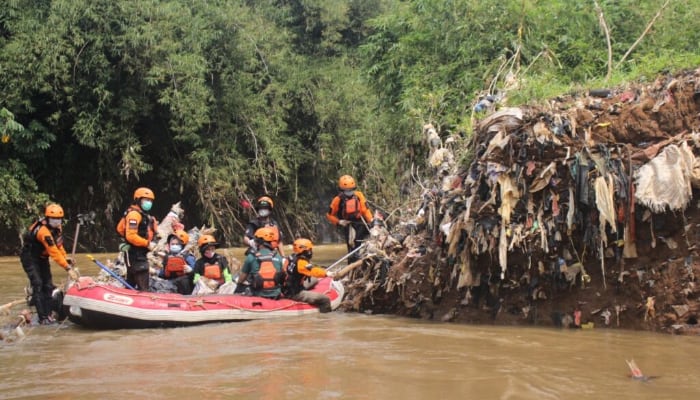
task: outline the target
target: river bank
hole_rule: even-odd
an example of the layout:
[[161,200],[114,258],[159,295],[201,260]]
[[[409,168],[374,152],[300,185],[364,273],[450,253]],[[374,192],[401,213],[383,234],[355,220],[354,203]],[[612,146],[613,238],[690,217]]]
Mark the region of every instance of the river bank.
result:
[[506,108],[487,102],[487,112],[478,115],[471,136],[453,134],[425,125],[426,146],[430,146],[429,177],[416,179],[418,189],[411,204],[388,222],[388,229],[376,228],[362,266],[352,271],[346,309],[362,312],[394,314],[447,322],[642,330],[693,335],[699,334],[700,289],[695,282],[700,270],[696,245],[700,234],[700,206],[697,200],[700,165],[696,157],[700,154],[700,74],[698,70],[658,77],[652,82],[562,96],[545,104]]

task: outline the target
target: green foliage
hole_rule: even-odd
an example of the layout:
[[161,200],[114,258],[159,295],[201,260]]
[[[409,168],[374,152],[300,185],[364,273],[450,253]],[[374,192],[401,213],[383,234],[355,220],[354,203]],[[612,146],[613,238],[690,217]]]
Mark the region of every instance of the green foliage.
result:
[[424,169],[426,153],[420,127],[433,122],[443,135],[449,132],[465,137],[470,130],[476,96],[501,91],[513,105],[642,76],[650,77],[664,69],[696,66],[700,60],[696,49],[700,36],[700,4],[673,0],[638,45],[623,59],[661,5],[630,0],[598,0],[612,37],[613,75],[607,82],[607,45],[593,2],[510,0],[494,3],[472,0],[220,0],[202,3],[182,0],[56,0],[48,1],[5,2],[0,9],[0,118],[4,178],[10,183],[0,205],[0,215],[17,228],[32,211],[28,205],[43,202],[50,195],[74,213],[97,208],[107,236],[135,186],[150,185],[157,194],[155,214],[166,213],[170,204],[183,199],[189,224],[213,223],[225,239],[236,243],[249,214],[238,202],[266,193],[275,197],[278,213],[288,233],[314,235],[315,226],[333,194],[338,174],[351,173],[372,200],[393,209],[415,172]]

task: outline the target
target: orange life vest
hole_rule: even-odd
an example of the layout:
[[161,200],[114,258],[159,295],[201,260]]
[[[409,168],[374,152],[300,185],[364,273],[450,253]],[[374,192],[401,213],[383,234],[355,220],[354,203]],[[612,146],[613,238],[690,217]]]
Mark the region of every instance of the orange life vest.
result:
[[221,268],[218,262],[217,262],[213,264],[205,263],[204,266],[204,272],[203,276],[207,278],[216,280],[220,282],[223,282],[221,270]]
[[273,253],[265,255],[260,255],[259,252],[256,256],[259,264],[259,268],[253,279],[253,290],[261,290],[274,289],[281,286],[283,282],[284,272],[282,271],[278,271],[273,262]]
[[184,257],[178,256],[168,256],[166,264],[164,270],[164,274],[165,278],[177,277],[185,275],[185,270],[186,262]]
[[45,258],[49,256],[49,254],[46,249],[37,238],[37,234],[42,226],[46,226],[50,232],[55,245],[59,247],[63,246],[63,239],[62,230],[59,228],[52,228],[48,223],[47,217],[42,219],[35,221],[29,228],[24,237],[25,245],[31,246],[32,252],[34,254]]
[[116,230],[120,237],[124,238],[126,234],[126,216],[132,211],[138,211],[141,216],[141,223],[138,228],[139,235],[150,239],[150,237],[148,234],[149,229],[153,232],[157,231],[156,230],[154,218],[144,212],[139,208],[129,206],[123,214],[116,227]]
[[350,198],[346,198],[343,196],[341,196],[341,200],[340,209],[341,219],[354,220],[359,220],[361,214],[359,198],[354,193]]

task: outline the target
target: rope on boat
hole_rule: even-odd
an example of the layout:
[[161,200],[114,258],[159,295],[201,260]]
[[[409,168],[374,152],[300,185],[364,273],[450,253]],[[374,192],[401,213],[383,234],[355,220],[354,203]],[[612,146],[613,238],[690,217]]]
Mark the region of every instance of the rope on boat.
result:
[[[306,305],[307,303],[300,302],[289,299],[291,303],[287,305],[275,308],[263,309],[255,309],[237,305],[218,300],[208,300],[204,298],[193,298],[171,299],[155,295],[151,292],[136,292],[138,293],[129,294],[129,296],[134,297],[138,296],[145,297],[154,302],[159,300],[166,301],[170,300],[183,302],[191,307],[204,307],[205,304],[222,305],[231,308],[251,312],[262,313],[278,311],[284,310],[299,305]],[[123,296],[124,294],[115,289],[124,289],[113,286],[93,283],[85,287],[79,287],[79,290],[99,286],[106,290]],[[324,293],[330,293],[330,286],[329,289]],[[243,298],[248,296],[239,296]]]

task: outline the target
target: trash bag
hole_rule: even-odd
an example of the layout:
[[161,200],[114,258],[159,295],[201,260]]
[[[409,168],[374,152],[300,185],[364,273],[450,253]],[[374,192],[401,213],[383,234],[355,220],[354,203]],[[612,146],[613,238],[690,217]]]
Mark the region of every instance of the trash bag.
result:
[[177,293],[178,291],[177,286],[172,282],[168,280],[153,276],[150,279],[149,287],[151,292],[164,293]]
[[217,289],[216,293],[221,294],[233,294],[235,291],[237,286],[235,282],[231,281],[232,282],[227,282],[223,284]]

